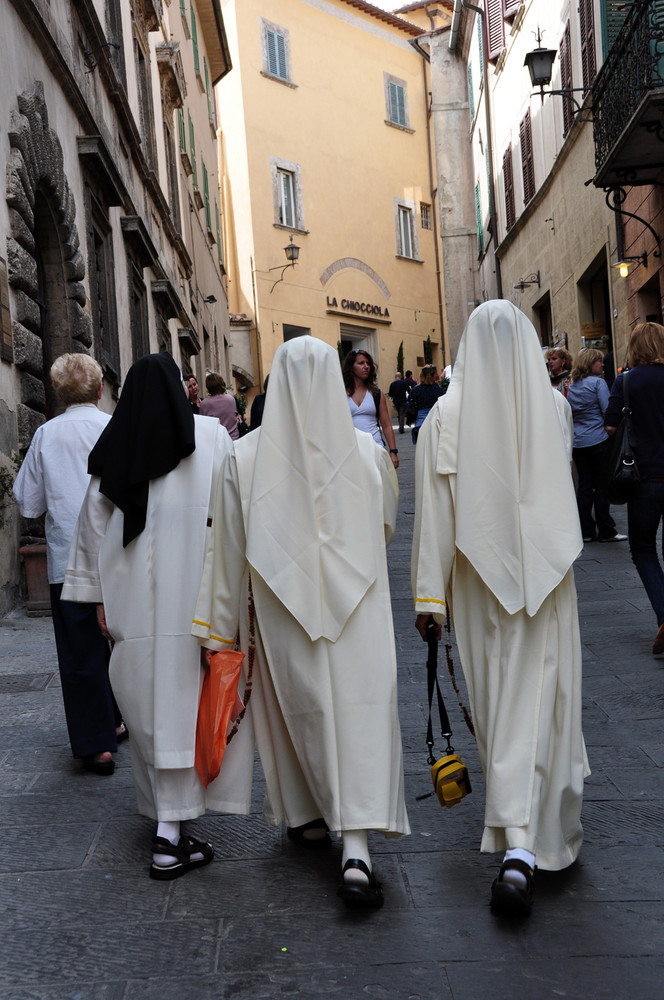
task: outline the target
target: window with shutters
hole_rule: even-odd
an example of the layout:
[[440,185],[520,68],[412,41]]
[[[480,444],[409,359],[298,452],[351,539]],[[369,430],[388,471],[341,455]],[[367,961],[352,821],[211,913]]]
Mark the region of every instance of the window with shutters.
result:
[[413,260],[420,260],[418,229],[416,225],[417,213],[417,204],[395,196],[394,201],[394,214],[397,256]]
[[595,34],[593,4],[593,0],[579,0],[579,14],[583,84],[584,88],[590,87],[596,75]]
[[191,30],[191,35],[193,48],[194,62],[194,67],[196,75],[200,77],[200,63],[197,33],[197,23],[193,3],[190,10]]
[[224,265],[223,246],[221,236],[221,218],[218,203],[215,198],[215,211],[216,231],[217,253],[219,266],[223,269]]
[[263,74],[281,82],[292,83],[289,34],[288,30],[261,18],[262,44],[262,70]]
[[526,206],[533,197],[535,193],[535,184],[532,139],[532,130],[530,109],[520,123],[520,136],[524,203]]
[[[560,44],[559,51],[559,56],[561,75],[561,89],[572,89],[573,83],[571,49],[571,36],[570,23],[568,19]],[[570,94],[570,99],[562,95],[563,127],[563,137],[566,137],[569,132],[573,122],[574,114],[574,106]]]
[[506,150],[503,156],[503,170],[505,194],[505,204],[506,228],[509,232],[516,220],[514,190],[512,156],[511,145]]
[[606,59],[608,53],[615,42],[634,0],[603,0],[600,6],[601,15],[602,43],[604,58]]
[[303,207],[301,171],[299,164],[283,160],[275,157],[271,157],[271,166],[274,212],[274,225],[283,228],[305,232],[303,213]]
[[503,0],[503,6],[504,18],[507,20],[512,21],[516,15],[523,1],[524,0]]
[[384,72],[384,80],[386,107],[386,123],[410,131],[409,113],[407,91],[407,85],[405,81],[390,74]]
[[205,215],[205,220],[207,233],[212,237],[212,232],[211,209],[209,191],[209,184],[208,173],[203,159],[201,156],[201,161],[203,184],[203,195]]
[[482,216],[481,196],[480,191],[480,185],[478,180],[475,186],[475,198],[476,218],[478,249],[479,253],[482,253],[484,249],[484,232]]
[[467,70],[468,84],[469,103],[471,126],[475,117],[475,104],[473,86],[472,68],[469,63]]
[[487,59],[492,62],[496,61],[505,45],[505,33],[503,7],[503,0],[485,0],[485,15],[487,38]]

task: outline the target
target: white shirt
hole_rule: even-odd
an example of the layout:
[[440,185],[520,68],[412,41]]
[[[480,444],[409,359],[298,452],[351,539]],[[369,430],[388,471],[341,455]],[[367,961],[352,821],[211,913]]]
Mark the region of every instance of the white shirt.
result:
[[37,429],[14,484],[13,491],[22,515],[26,517],[37,517],[46,512],[45,523],[47,546],[48,579],[51,584],[63,583],[69,550],[77,519],[90,479],[87,472],[88,456],[110,418],[108,414],[101,412],[94,403],[70,405],[64,413],[48,421]]

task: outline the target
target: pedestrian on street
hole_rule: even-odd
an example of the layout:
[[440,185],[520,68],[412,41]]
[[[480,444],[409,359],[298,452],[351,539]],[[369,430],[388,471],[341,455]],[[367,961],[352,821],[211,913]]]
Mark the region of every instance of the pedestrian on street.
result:
[[[634,439],[634,454],[641,479],[628,503],[628,533],[631,556],[657,618],[658,630],[652,649],[653,656],[664,656],[664,573],[657,555],[656,544],[657,532],[664,516],[664,326],[654,323],[638,324],[631,334],[628,349],[628,393]],[[605,416],[606,431],[612,436],[623,418],[623,382],[626,374],[620,373],[615,380]]]
[[626,540],[628,536],[618,533],[610,509],[605,487],[610,446],[608,435],[604,427],[605,415],[609,400],[609,391],[603,376],[603,357],[601,351],[585,347],[576,356],[566,399],[571,406],[574,423],[574,437],[573,458],[578,476],[577,501],[583,541],[617,542]]
[[395,378],[389,387],[388,394],[391,399],[397,415],[400,435],[404,433],[404,426],[408,397],[409,385],[402,377],[400,372],[397,372]]
[[354,427],[370,434],[378,444],[386,443],[394,468],[398,468],[399,462],[395,438],[388,412],[385,396],[376,384],[376,369],[372,356],[366,351],[362,349],[356,351],[352,350],[346,355],[342,367],[342,374]]
[[110,665],[111,681],[131,734],[132,766],[139,813],[157,821],[149,877],[169,881],[213,860],[213,846],[181,833],[181,821],[198,817],[208,810],[249,813],[254,740],[246,718],[224,757],[220,775],[205,788],[195,769],[195,743],[198,707],[204,667],[190,628],[202,573],[208,533],[207,525],[220,464],[233,445],[218,420],[192,414],[178,367],[166,352],[140,358],[129,371],[115,413],[90,456],[89,469],[93,477],[79,518],[66,573],[64,593],[68,599],[95,602],[102,631],[115,642]]
[[573,563],[582,548],[577,509],[563,434],[536,332],[526,317],[507,300],[486,301],[472,313],[462,337],[450,387],[421,429],[416,454],[416,504],[412,564],[417,629],[424,639],[432,620],[439,631],[449,605],[469,695],[479,754],[487,783],[482,852],[504,852],[503,864],[491,890],[492,909],[498,913],[527,915],[532,907],[535,866],[552,871],[565,868],[577,858],[583,837],[580,820],[584,775],[588,773],[581,724],[581,651]]
[[349,906],[371,908],[383,905],[383,891],[372,869],[367,833],[372,829],[392,836],[409,832],[403,792],[403,767],[396,687],[396,661],[385,547],[393,535],[397,506],[397,479],[384,448],[353,427],[335,350],[320,340],[309,336],[283,343],[274,356],[262,427],[238,442],[222,471],[213,520],[213,535],[192,630],[207,649],[227,649],[239,630],[241,648],[248,651],[253,626],[256,655],[251,705],[267,789],[264,816],[269,823],[287,822],[289,837],[303,847],[330,847],[329,829],[343,833],[343,871],[339,894]]
[[23,516],[33,518],[46,513],[47,564],[53,623],[66,719],[73,756],[81,760],[84,769],[103,776],[112,775],[115,765],[113,758],[118,738],[126,738],[127,731],[113,697],[108,677],[108,645],[97,627],[95,603],[73,604],[61,597],[68,554],[78,515],[90,480],[87,469],[89,453],[111,417],[97,409],[103,387],[103,370],[94,359],[81,352],[60,356],[51,367],[50,378],[57,397],[66,407],[65,411],[37,429],[14,484],[13,492]]
[[437,384],[437,368],[433,365],[427,365],[422,368],[420,376],[420,384],[411,390],[408,409],[413,423],[411,434],[413,444],[417,443],[419,432],[429,412],[440,396],[444,395],[446,390]]

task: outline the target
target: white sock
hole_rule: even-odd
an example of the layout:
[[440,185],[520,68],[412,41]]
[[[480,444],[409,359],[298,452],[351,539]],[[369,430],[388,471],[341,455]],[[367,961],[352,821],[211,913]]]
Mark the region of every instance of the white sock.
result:
[[[363,861],[371,872],[372,866],[368,848],[368,832],[364,830],[355,830],[351,831],[343,831],[342,835],[343,841],[342,866],[351,858]],[[344,880],[348,882],[355,882],[368,884],[367,876],[361,871],[357,869],[349,869],[344,875]]]
[[[178,844],[180,836],[180,821],[162,821],[158,823],[156,835],[165,839],[175,846]],[[165,866],[173,863],[173,856],[153,853],[153,861],[156,865]]]
[[[510,860],[520,860],[527,864],[534,872],[536,856],[527,850],[519,848],[515,848],[506,850],[503,862]],[[503,877],[503,881],[509,882],[521,888],[525,888],[527,884],[527,879],[521,872],[511,869],[504,873]]]

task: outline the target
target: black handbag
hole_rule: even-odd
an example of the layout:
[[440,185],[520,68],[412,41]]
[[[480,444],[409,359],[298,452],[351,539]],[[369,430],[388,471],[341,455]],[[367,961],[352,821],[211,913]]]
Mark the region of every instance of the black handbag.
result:
[[622,384],[623,394],[623,417],[615,433],[609,461],[606,493],[610,504],[620,505],[627,503],[631,498],[635,488],[641,480],[633,449],[633,434],[631,422],[631,410],[629,406],[628,373],[624,372]]

